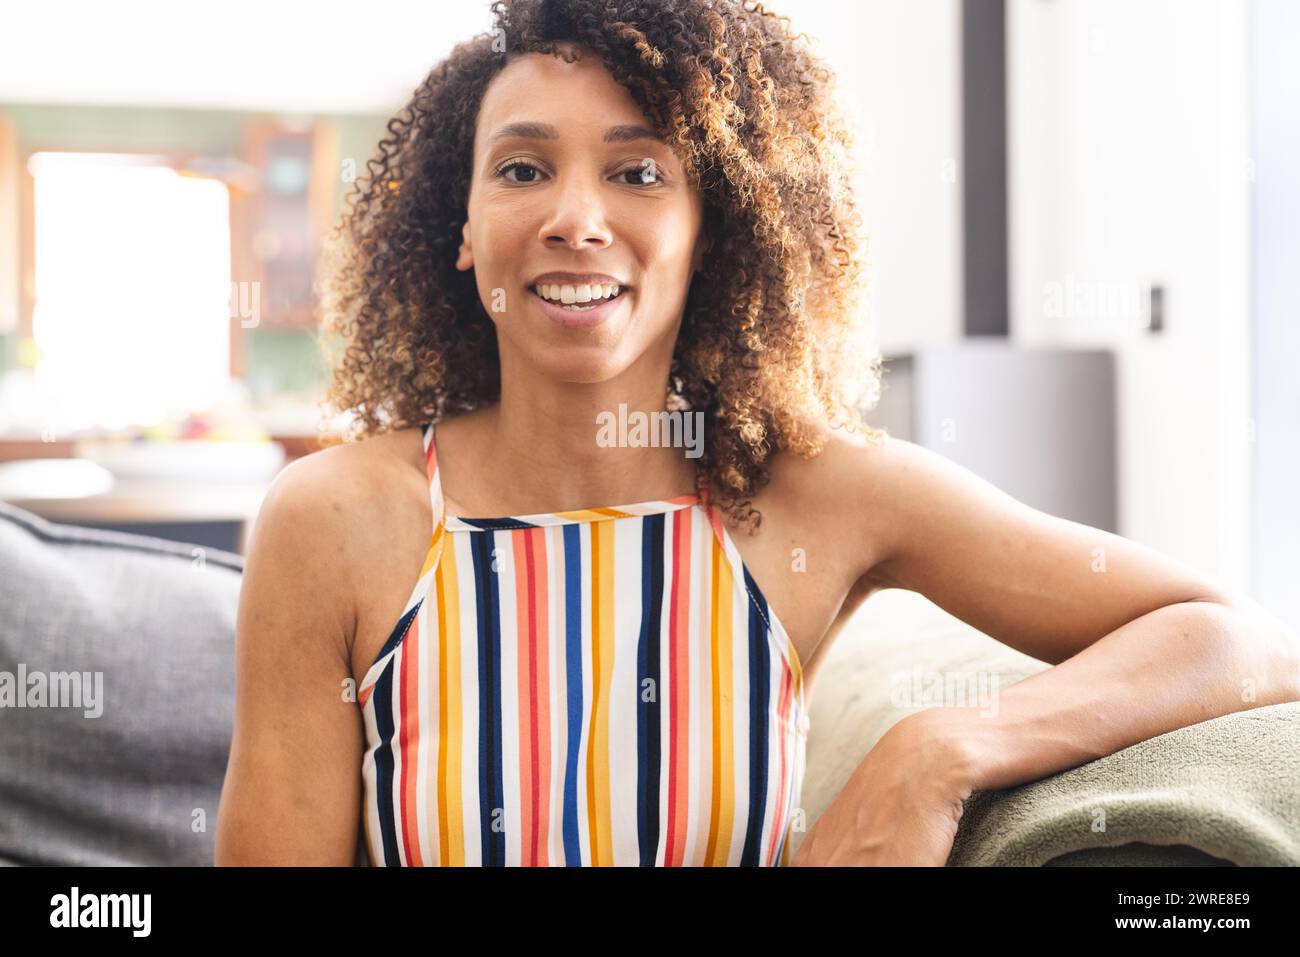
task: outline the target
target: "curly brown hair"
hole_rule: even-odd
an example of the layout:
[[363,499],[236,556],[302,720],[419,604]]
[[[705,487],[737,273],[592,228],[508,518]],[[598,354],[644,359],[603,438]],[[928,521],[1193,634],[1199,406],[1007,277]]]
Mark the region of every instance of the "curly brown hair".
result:
[[810,458],[824,447],[823,425],[881,436],[860,418],[879,399],[883,370],[860,303],[864,245],[852,191],[851,131],[834,103],[834,76],[788,21],[756,4],[724,0],[497,0],[491,30],[458,45],[435,66],[395,117],[351,193],[328,244],[321,326],[337,340],[321,339],[334,370],[325,405],[353,415],[349,439],[417,425],[491,404],[500,398],[499,345],[471,274],[454,268],[467,211],[476,120],[485,89],[511,57],[527,52],[566,56],[565,44],[591,51],[630,93],[703,193],[708,255],[688,294],[666,386],[666,407],[705,412],[705,448],[697,463],[701,494],[710,496],[734,523],[762,521],[747,499],[769,481],[768,459],[785,448]]

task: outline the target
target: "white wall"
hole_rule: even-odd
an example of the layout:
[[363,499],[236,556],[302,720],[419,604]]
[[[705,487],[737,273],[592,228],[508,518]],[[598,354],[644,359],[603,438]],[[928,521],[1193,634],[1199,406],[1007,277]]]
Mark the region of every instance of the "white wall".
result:
[[962,283],[961,230],[961,45],[959,0],[807,0],[777,2],[774,8],[790,16],[796,28],[812,35],[836,70],[843,88],[842,103],[859,124],[861,168],[857,191],[869,240],[868,299],[877,327],[880,346],[886,356],[921,346],[950,343],[961,335]]
[[400,107],[435,61],[448,54],[455,42],[486,29],[491,21],[488,0],[395,0],[378,9],[346,0],[222,0],[221,4],[176,3],[171,0],[123,0],[110,4],[95,0],[18,0],[5,4],[4,28],[0,32],[0,100],[314,112],[388,112]]
[[1296,374],[1300,348],[1300,173],[1300,124],[1295,120],[1300,104],[1300,64],[1294,47],[1300,35],[1300,5],[1291,0],[1252,0],[1252,150],[1255,160],[1253,211],[1253,281],[1255,434],[1253,583],[1258,601],[1300,631],[1300,423],[1300,377]]
[[[1249,591],[1249,156],[1246,89],[1247,5],[1239,0],[1010,0],[1008,7],[1012,336],[1019,343],[1112,346],[1119,358],[1120,532]],[[1150,281],[1166,287],[1166,331],[1155,335],[1138,328],[1146,309],[1131,304]]]

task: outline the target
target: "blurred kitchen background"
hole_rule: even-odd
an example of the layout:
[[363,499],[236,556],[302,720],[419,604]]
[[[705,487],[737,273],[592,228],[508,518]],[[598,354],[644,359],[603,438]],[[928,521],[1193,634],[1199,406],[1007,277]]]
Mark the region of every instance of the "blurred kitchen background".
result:
[[[1272,0],[775,0],[839,70],[843,101],[859,122],[859,195],[870,238],[870,306],[888,371],[873,422],[952,457],[1032,506],[1142,541],[1246,591],[1295,628],[1300,621],[1300,123],[1300,3]],[[9,8],[0,42],[0,498],[56,521],[137,531],[240,551],[268,483],[285,462],[316,449],[325,376],[313,306],[316,251],[393,114],[452,44],[489,26],[487,2],[395,0],[373,22],[356,4],[230,1],[220,7],[150,3],[30,2]]]

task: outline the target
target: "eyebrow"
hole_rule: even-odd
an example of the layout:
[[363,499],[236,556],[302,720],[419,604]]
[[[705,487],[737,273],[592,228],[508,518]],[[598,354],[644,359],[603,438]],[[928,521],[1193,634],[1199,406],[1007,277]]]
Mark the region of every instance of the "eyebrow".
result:
[[[558,139],[560,134],[554,125],[534,122],[515,122],[500,128],[487,142],[488,148],[505,138]],[[662,142],[661,138],[656,131],[643,125],[625,124],[613,126],[607,129],[602,139],[604,143],[621,143],[647,139]]]

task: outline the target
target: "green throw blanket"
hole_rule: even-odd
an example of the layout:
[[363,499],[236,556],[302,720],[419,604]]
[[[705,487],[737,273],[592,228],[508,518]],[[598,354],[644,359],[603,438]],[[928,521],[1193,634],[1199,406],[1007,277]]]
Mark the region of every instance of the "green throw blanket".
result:
[[998,792],[977,792],[968,800],[948,865],[1041,865],[1146,864],[1270,866],[1300,865],[1300,702],[1241,711],[1170,732],[1045,779]]
[[[1078,767],[1004,791],[975,793],[968,799],[949,862],[949,866],[1124,865],[1300,865],[1300,702],[1235,712],[1153,738]],[[920,682],[938,675],[989,676],[1002,689],[1049,666],[990,639],[914,593],[890,589],[870,599],[835,642],[813,678],[807,769],[801,803],[811,828],[879,737],[901,718],[929,704],[914,693]],[[793,849],[797,851],[804,834],[796,832]]]

